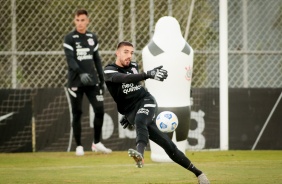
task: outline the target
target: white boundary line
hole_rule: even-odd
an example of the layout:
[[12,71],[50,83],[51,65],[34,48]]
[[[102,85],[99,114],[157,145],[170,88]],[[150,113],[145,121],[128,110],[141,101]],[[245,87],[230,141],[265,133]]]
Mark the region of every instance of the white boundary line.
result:
[[263,127],[260,132],[260,133],[257,138],[252,148],[252,150],[254,150],[263,133],[269,121],[272,116],[272,115],[281,99],[282,95],[282,92],[281,92],[279,97],[271,111]]

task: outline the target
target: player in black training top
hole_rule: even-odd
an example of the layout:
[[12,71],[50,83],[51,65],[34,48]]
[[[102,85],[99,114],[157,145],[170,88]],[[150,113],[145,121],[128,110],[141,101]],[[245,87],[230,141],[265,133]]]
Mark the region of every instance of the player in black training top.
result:
[[74,136],[77,145],[76,150],[76,156],[84,155],[84,150],[81,141],[81,124],[82,108],[83,94],[85,94],[94,110],[95,115],[94,122],[94,136],[92,146],[92,151],[96,151],[107,153],[111,153],[112,151],[104,146],[100,141],[102,132],[104,113],[104,100],[103,96],[104,90],[104,81],[102,65],[98,50],[99,45],[98,40],[95,34],[86,30],[89,23],[88,14],[86,10],[82,9],[76,11],[74,20],[75,30],[66,35],[63,44],[68,66],[68,90],[71,102],[72,110],[72,124]]
[[209,182],[204,173],[196,168],[186,156],[176,146],[169,137],[169,136],[158,129],[155,123],[157,108],[157,104],[153,96],[141,85],[140,81],[148,79],[153,79],[161,81],[165,80],[167,77],[167,71],[162,69],[162,65],[144,73],[139,73],[137,63],[131,61],[134,50],[133,44],[123,41],[118,44],[116,52],[117,57],[115,63],[107,65],[104,70],[105,82],[109,91],[117,105],[119,113],[123,114],[124,116],[120,122],[123,128],[136,128],[136,150],[132,149],[128,149],[128,153],[135,161],[137,167],[142,168],[144,164],[144,152],[149,140],[151,140],[163,148],[172,160],[195,174],[198,178],[199,184],[208,184]]

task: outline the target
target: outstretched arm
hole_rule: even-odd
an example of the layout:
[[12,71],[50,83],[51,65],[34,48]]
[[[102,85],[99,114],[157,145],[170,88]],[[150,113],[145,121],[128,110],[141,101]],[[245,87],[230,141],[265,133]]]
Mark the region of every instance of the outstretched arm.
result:
[[148,79],[149,78],[154,79],[160,81],[162,81],[167,78],[167,71],[162,69],[161,70],[162,66],[158,66],[160,67],[157,67],[152,70],[147,71],[147,73],[131,74],[120,73],[114,69],[112,71],[110,68],[106,68],[104,72],[105,72],[105,81],[108,81],[116,83],[126,83],[137,82]]
[[116,83],[127,83],[138,82],[147,79],[145,73],[135,74],[129,74],[119,73],[119,72],[115,70],[111,70],[107,69],[105,71],[105,81],[108,81]]

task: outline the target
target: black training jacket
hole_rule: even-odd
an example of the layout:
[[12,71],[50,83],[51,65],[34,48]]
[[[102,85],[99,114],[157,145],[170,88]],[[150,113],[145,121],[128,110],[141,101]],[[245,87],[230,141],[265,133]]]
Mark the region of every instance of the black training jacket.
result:
[[80,80],[79,74],[83,73],[87,73],[91,75],[92,81],[90,85],[94,85],[101,82],[104,82],[102,65],[98,50],[99,45],[97,37],[95,34],[87,31],[84,35],[80,33],[75,30],[66,35],[64,39],[64,44],[63,44],[67,62],[68,66],[68,87],[79,87],[83,86]]
[[147,78],[145,73],[139,73],[138,71],[138,67],[137,63],[133,62],[131,62],[131,64],[127,67],[126,68],[120,67],[115,64],[110,64],[105,67],[104,72],[105,82],[109,91],[117,105],[118,110],[121,114],[125,114],[129,112],[134,109],[134,105],[141,99],[145,97],[149,92],[141,85],[140,81],[146,80]]

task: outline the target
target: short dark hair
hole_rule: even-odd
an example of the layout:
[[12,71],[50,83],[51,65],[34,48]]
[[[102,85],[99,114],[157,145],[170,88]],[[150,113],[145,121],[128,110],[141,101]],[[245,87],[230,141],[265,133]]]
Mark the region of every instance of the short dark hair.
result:
[[89,16],[88,15],[88,14],[87,10],[83,9],[78,9],[75,13],[76,16],[83,15]]
[[117,48],[118,49],[123,46],[129,46],[134,47],[133,44],[127,41],[122,41],[118,43]]

